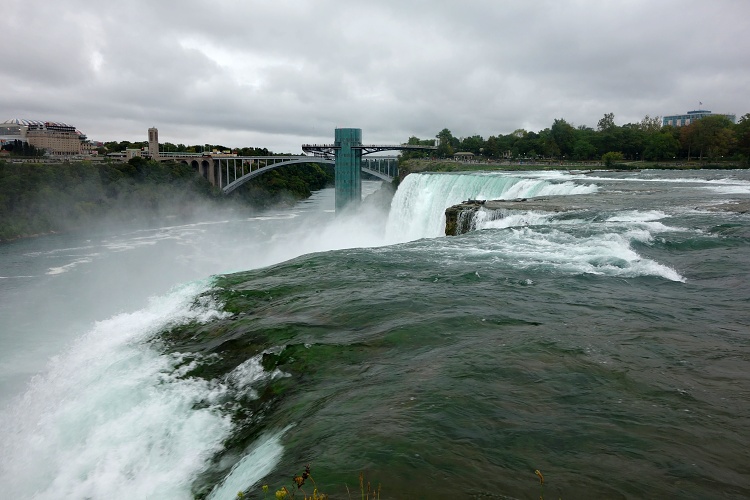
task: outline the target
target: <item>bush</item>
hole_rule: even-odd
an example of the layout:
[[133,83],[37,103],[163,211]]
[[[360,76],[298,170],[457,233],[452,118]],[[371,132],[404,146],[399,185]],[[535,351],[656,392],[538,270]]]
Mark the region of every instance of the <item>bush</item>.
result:
[[619,152],[607,152],[602,156],[602,160],[607,168],[612,168],[616,164],[621,163],[624,159],[623,153]]

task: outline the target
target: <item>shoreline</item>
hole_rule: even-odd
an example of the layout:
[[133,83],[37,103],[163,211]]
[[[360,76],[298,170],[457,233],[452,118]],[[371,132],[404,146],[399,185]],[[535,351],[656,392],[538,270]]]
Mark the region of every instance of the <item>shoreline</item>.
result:
[[0,239],[0,245],[16,242],[21,240],[37,238],[47,236],[62,234],[67,231],[57,231],[53,230],[46,232],[31,234],[24,234],[16,236],[12,238],[6,239]]

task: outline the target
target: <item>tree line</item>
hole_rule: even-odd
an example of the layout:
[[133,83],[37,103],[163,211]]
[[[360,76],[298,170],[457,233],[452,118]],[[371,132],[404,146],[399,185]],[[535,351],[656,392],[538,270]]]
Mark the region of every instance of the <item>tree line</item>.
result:
[[446,128],[440,131],[434,139],[409,138],[408,144],[421,145],[437,145],[437,152],[409,152],[403,154],[404,159],[435,156],[442,158],[450,157],[459,152],[468,152],[485,159],[538,159],[590,161],[612,158],[629,161],[697,160],[715,162],[730,160],[747,166],[750,155],[750,113],[746,114],[735,124],[723,116],[715,115],[704,117],[682,127],[662,126],[662,118],[646,116],[638,123],[616,124],[613,113],[607,113],[598,121],[596,129],[583,125],[575,127],[562,118],[554,120],[551,126],[538,132],[517,129],[511,134],[491,136],[485,140],[480,134],[458,139]]
[[277,203],[291,203],[310,196],[311,192],[333,184],[334,170],[317,164],[305,164],[279,168],[251,180],[226,197],[190,166],[176,162],[159,162],[137,157],[125,162],[94,163],[89,161],[55,163],[16,163],[0,160],[0,242],[22,237],[55,232],[102,228],[108,225],[144,227],[159,223],[168,217],[171,222],[188,221],[203,214],[202,209],[260,209]]
[[[275,154],[266,148],[251,147],[231,148],[218,144],[186,145],[181,143],[175,144],[169,142],[159,143],[159,151],[166,153],[197,153],[210,152],[215,150],[220,151],[225,151],[230,150],[240,156],[271,156]],[[104,154],[114,152],[123,152],[127,149],[142,149],[148,147],[148,141],[137,141],[133,142],[124,140],[122,141],[110,141],[103,143],[103,145],[97,149],[98,154]]]

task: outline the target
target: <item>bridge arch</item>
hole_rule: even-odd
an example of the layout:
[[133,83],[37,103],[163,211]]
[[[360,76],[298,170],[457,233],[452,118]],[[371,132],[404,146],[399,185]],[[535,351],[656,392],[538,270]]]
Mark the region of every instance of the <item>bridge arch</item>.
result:
[[[223,194],[229,194],[243,184],[254,178],[271,170],[285,166],[296,164],[315,163],[322,164],[335,165],[335,160],[330,158],[320,157],[295,157],[288,160],[274,163],[254,170],[236,179],[222,188]],[[362,159],[361,171],[378,178],[386,182],[391,182],[398,174],[397,157],[371,157],[373,158]]]
[[376,170],[371,169],[364,166],[362,166],[361,171],[376,177],[384,181],[388,182],[392,182],[393,178],[392,176],[385,173],[382,173]]
[[286,161],[283,161],[262,167],[246,174],[223,187],[222,190],[224,194],[229,194],[243,184],[254,178],[263,174],[271,170],[290,165],[296,164],[313,163],[335,165],[335,160],[319,157],[306,157],[304,158],[297,158]]

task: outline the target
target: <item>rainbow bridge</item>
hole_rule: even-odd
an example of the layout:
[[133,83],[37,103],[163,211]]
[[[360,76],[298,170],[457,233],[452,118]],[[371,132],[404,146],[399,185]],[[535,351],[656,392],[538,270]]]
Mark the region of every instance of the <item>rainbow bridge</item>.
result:
[[290,165],[308,163],[330,164],[335,166],[335,206],[337,212],[352,204],[358,204],[361,200],[361,171],[389,182],[398,176],[398,156],[365,156],[378,152],[398,150],[435,150],[435,146],[395,145],[363,145],[361,138],[361,129],[351,128],[337,128],[335,132],[335,142],[331,144],[302,145],[302,151],[309,154],[297,156],[240,156],[221,154],[158,153],[158,159],[177,161],[191,165],[212,184],[221,188],[226,195],[251,179],[274,169]]

